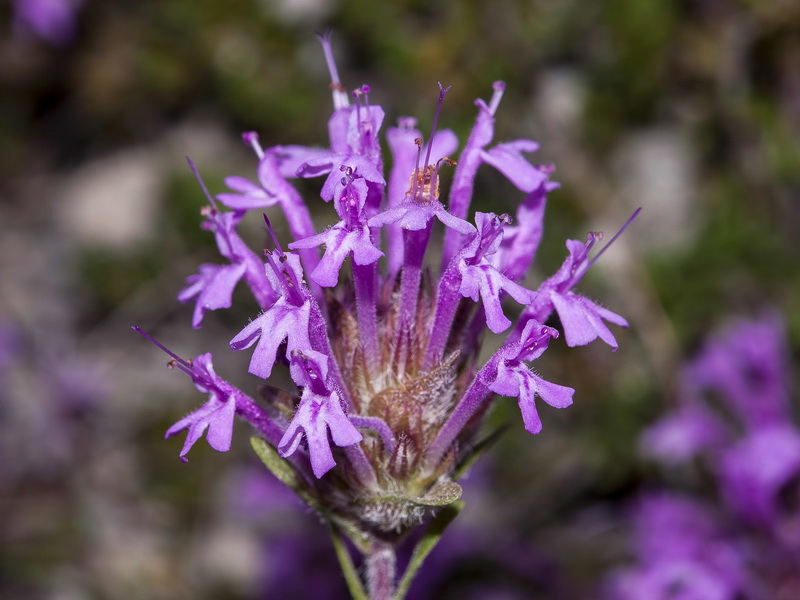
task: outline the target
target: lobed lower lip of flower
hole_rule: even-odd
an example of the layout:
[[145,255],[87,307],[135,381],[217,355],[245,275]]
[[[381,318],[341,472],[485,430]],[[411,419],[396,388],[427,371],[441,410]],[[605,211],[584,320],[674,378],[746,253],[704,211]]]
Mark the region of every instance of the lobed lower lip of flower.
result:
[[[228,450],[234,412],[245,420],[284,458],[300,480],[304,499],[362,532],[402,533],[435,507],[453,502],[461,493],[455,480],[481,446],[480,425],[496,394],[517,398],[526,430],[537,434],[542,428],[535,399],[561,409],[572,403],[573,389],[547,381],[528,367],[559,334],[544,323],[557,312],[569,346],[584,345],[599,337],[616,349],[616,340],[605,322],[627,327],[625,319],[573,291],[592,262],[587,255],[600,236],[591,233],[587,244],[568,239],[569,255],[560,269],[533,291],[520,283],[539,248],[548,193],[559,187],[551,178],[553,166],[532,164],[524,155],[539,148],[532,140],[515,140],[490,146],[505,84],[496,82],[489,103],[477,99],[478,116],[456,161],[457,136],[437,126],[448,88],[439,85],[439,97],[427,142],[411,117],[402,117],[386,132],[393,159],[387,178],[378,138],[385,112],[370,102],[370,87],[360,85],[349,97],[339,78],[328,35],[320,37],[330,74],[334,110],[328,125],[328,148],[278,145],[264,148],[253,131],[242,136],[256,154],[258,182],[235,176],[225,180],[231,190],[212,198],[197,174],[209,203],[203,214],[226,263],[200,266],[200,274],[190,276],[178,300],[196,302],[193,325],[199,328],[207,311],[231,307],[233,288],[244,280],[255,300],[252,320],[229,342],[233,351],[253,348],[249,371],[266,380],[276,368],[287,368],[297,388],[289,392],[267,387],[259,404],[214,373],[210,355],[202,355],[202,369],[179,362],[201,391],[210,395],[208,403],[173,426],[168,433],[189,429],[182,457],[206,430],[214,448]],[[506,176],[522,194],[515,216],[478,212],[468,221],[475,176],[484,163]],[[340,220],[321,233],[315,230],[308,205],[290,182],[294,178],[324,177],[320,199],[331,202]],[[271,246],[261,255],[246,246],[237,233],[237,225],[248,210],[263,211]],[[504,337],[499,350],[485,363],[477,362],[485,329]],[[283,214],[293,238],[284,251],[265,212]],[[439,171],[446,166],[455,168],[450,190],[441,189]],[[441,256],[432,255],[431,238],[444,235]],[[523,308],[519,314],[510,312],[507,297]]]

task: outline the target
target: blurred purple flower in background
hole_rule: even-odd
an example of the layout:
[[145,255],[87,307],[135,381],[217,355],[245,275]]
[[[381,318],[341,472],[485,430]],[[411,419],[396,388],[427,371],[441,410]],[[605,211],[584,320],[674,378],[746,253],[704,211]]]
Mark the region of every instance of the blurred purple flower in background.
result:
[[76,14],[81,4],[81,0],[12,0],[13,10],[13,29],[19,35],[32,34],[50,44],[54,46],[65,46],[73,40],[77,29]]
[[783,322],[777,314],[769,313],[754,321],[738,320],[708,339],[698,355],[685,366],[681,381],[683,393],[680,406],[657,422],[642,437],[642,451],[670,466],[694,462],[709,475],[717,501],[677,493],[646,497],[637,509],[635,518],[637,566],[615,573],[609,585],[609,599],[706,599],[787,600],[800,597],[800,432],[789,411],[788,353]]

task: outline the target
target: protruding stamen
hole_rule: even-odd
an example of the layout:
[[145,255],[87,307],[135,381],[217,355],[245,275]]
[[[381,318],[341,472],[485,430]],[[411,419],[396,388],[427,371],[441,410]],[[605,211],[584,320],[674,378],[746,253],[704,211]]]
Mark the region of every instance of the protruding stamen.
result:
[[504,93],[506,85],[503,81],[495,81],[493,85],[493,89],[494,91],[488,107],[490,113],[494,116]]
[[170,356],[173,360],[168,363],[168,368],[172,368],[176,367],[183,371],[191,376],[200,376],[201,374],[191,360],[186,360],[176,354],[137,326],[132,326],[132,329]]
[[362,93],[360,88],[356,88],[352,93],[352,95],[355,101],[356,109],[356,116],[357,124],[359,132],[363,131],[362,130],[362,124],[361,107],[362,109],[361,97]]
[[490,248],[497,238],[504,233],[504,225],[509,225],[513,222],[509,215],[505,213],[501,215],[493,214],[490,226],[484,228],[480,233],[481,237],[478,250],[475,256],[470,261],[476,265],[484,256],[488,248]]
[[[437,161],[436,165],[428,165],[421,169],[417,167],[411,177],[409,190],[410,198],[420,203],[425,203],[439,199],[439,179],[438,174],[442,165],[454,166],[458,163],[448,157],[443,157]],[[421,145],[421,138],[417,138]]]
[[263,159],[264,153],[262,146],[260,145],[258,133],[251,131],[249,132],[244,132],[242,135],[243,141],[247,144],[253,149],[259,160]]
[[195,165],[191,159],[187,155],[186,159],[192,172],[199,183],[212,208],[216,211],[217,207],[216,203],[211,195],[208,190]]
[[438,84],[440,91],[437,106],[432,125],[432,128],[428,143],[428,147],[425,160],[425,166],[429,166],[430,157],[432,149],[440,111],[445,96],[451,87],[444,88],[440,82]]
[[300,292],[300,285],[290,265],[288,265],[288,258],[282,249],[278,241],[271,223],[266,214],[262,214],[270,236],[276,249],[275,253],[278,255],[278,260],[284,268],[278,265],[273,257],[273,252],[269,250],[264,251],[265,256],[269,262],[271,267],[279,279],[283,279],[290,298],[293,303],[298,306],[302,304],[304,300]]
[[[620,236],[635,219],[641,211],[642,207],[638,207],[634,212],[607,244],[601,248],[599,252],[590,260],[584,260],[576,270],[573,276],[569,281],[570,287],[575,285],[585,274],[592,265],[595,264],[600,257]],[[590,248],[596,243],[602,240],[602,233],[590,233],[587,240],[587,255]]]
[[417,187],[419,178],[420,164],[420,160],[423,141],[422,138],[417,137],[414,141],[418,149],[417,154],[417,159],[415,168],[412,179],[411,186],[411,198],[416,200]]
[[334,108],[338,110],[349,106],[349,100],[345,89],[342,85],[340,81],[332,49],[331,42],[332,31],[328,30],[324,33],[317,36],[321,43],[331,79],[331,86]]
[[441,157],[437,162],[435,168],[435,172],[438,173],[443,163],[449,166],[457,166],[458,162],[455,160],[448,157]]
[[262,214],[267,227],[269,234],[276,249],[281,260],[283,261],[284,254],[275,234],[274,230],[269,219],[266,214]]
[[620,236],[625,230],[635,219],[643,208],[639,207],[634,212],[625,223],[617,232],[614,236],[595,256],[590,262],[589,265],[590,266],[596,262],[599,258]]

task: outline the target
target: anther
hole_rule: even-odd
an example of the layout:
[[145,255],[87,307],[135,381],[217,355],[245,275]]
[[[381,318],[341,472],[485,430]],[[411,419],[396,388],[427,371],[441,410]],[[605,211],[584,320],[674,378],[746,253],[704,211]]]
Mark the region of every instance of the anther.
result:
[[177,368],[193,377],[198,376],[203,376],[206,374],[195,367],[192,360],[185,360],[152,337],[137,326],[132,326],[132,329],[141,335],[172,358],[167,364],[167,369],[172,369]]
[[503,81],[495,81],[493,85],[493,94],[488,107],[490,114],[494,116],[504,93],[506,85]]
[[253,149],[256,155],[259,160],[263,159],[264,155],[264,151],[260,144],[258,133],[251,131],[242,134],[243,141]]

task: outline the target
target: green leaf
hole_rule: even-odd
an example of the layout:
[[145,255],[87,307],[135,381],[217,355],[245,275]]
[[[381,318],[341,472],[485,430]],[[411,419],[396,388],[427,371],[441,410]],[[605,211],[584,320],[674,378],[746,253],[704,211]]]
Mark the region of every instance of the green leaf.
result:
[[460,512],[463,508],[464,502],[458,501],[443,507],[431,521],[421,539],[414,549],[409,565],[400,581],[393,600],[403,600],[413,580],[425,559],[437,544],[446,529]]
[[330,531],[336,554],[343,572],[349,590],[352,596],[353,600],[369,600],[360,578],[354,565],[340,533],[338,529],[335,525],[331,524]]
[[403,505],[434,506],[436,507],[449,505],[456,501],[461,497],[463,490],[459,484],[451,481],[444,481],[436,484],[422,496],[384,495],[364,498],[364,502],[369,503],[395,503]]
[[312,508],[319,511],[320,505],[315,496],[302,480],[292,465],[287,461],[279,456],[278,452],[267,442],[261,438],[253,436],[250,440],[252,448],[268,469],[283,483],[291,489],[304,501]]
[[443,506],[448,505],[458,500],[461,496],[463,492],[462,488],[458,483],[451,481],[440,482],[435,485],[422,497],[414,499],[409,499],[419,504],[430,506]]

